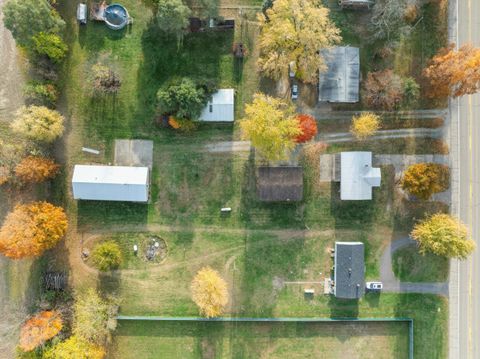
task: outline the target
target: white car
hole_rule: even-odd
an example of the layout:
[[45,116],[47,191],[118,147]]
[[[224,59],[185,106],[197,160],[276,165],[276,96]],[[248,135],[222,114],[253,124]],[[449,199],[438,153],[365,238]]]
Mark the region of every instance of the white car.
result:
[[293,86],[292,84],[291,91],[291,96],[292,100],[294,100],[298,99],[298,85],[294,84]]
[[86,24],[87,22],[87,5],[83,3],[79,3],[77,7],[77,19],[80,24]]
[[383,289],[383,285],[382,282],[366,282],[366,289],[369,290],[375,291],[379,291]]

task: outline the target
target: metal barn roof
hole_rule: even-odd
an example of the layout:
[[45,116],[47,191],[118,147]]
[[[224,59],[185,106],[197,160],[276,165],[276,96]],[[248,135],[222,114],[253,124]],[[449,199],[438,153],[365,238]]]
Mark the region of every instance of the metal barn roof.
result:
[[72,183],[74,199],[116,201],[127,201],[144,202],[148,201],[149,185],[149,167],[104,166],[94,165],[75,165],[72,179]]
[[372,200],[372,187],[379,187],[381,182],[381,173],[380,168],[372,168],[372,152],[341,152],[341,192],[341,200]]
[[365,274],[364,251],[364,244],[361,242],[335,242],[335,249],[334,288],[334,295],[339,298],[352,299],[357,299],[362,297],[365,292]]
[[214,94],[213,94],[211,99],[203,110],[199,118],[200,121],[211,122],[234,122],[234,89],[220,89]]
[[353,47],[335,47],[321,51],[323,57],[327,67],[327,71],[319,73],[319,101],[350,103],[354,103],[359,101],[360,60],[359,48]]

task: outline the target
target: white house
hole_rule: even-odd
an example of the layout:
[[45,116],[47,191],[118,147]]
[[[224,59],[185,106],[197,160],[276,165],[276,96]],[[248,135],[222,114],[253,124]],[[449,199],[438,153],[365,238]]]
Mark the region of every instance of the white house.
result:
[[214,94],[213,94],[211,99],[203,110],[199,118],[199,121],[210,122],[234,122],[234,89],[220,89]]
[[379,187],[381,182],[381,173],[380,168],[372,168],[372,152],[341,152],[341,181],[340,185],[341,189],[341,200],[372,200],[372,187]]
[[149,198],[149,167],[104,166],[92,165],[75,165],[74,172],[72,180],[73,194],[74,199],[85,200],[119,201],[142,202],[147,202]]

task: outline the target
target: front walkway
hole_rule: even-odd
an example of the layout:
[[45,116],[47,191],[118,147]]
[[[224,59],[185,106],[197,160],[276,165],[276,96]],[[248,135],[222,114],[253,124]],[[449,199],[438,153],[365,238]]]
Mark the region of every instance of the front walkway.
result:
[[398,279],[395,276],[392,269],[392,256],[395,251],[403,247],[414,244],[416,243],[410,237],[406,237],[392,241],[387,247],[381,256],[380,265],[380,279],[383,284],[383,292],[406,293],[412,293],[435,294],[444,296],[448,296],[448,282],[439,282],[432,283],[424,282],[420,283],[402,282]]

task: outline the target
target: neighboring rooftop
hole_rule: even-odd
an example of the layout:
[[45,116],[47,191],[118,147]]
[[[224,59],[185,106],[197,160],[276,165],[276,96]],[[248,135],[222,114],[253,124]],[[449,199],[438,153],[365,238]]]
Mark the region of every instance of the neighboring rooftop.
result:
[[295,166],[293,167],[285,167],[259,167],[257,175],[257,198],[261,201],[273,202],[280,201],[300,201],[303,197],[303,168]]
[[324,58],[327,68],[326,72],[320,72],[319,77],[319,101],[350,103],[354,103],[359,101],[360,60],[359,48],[346,46],[348,47],[334,47],[322,51],[321,54]]
[[381,183],[381,173],[380,168],[372,168],[372,152],[341,152],[341,192],[341,200],[372,200],[372,187],[379,187]]
[[365,294],[365,274],[364,251],[364,244],[361,242],[335,242],[335,249],[334,286],[334,294],[337,298],[352,299],[359,299]]
[[149,167],[104,166],[96,165],[75,165],[72,180],[73,193],[74,199],[89,200],[122,201],[147,202],[149,194]]
[[211,100],[207,104],[203,110],[199,118],[200,121],[211,122],[234,122],[234,89],[221,89],[212,95]]

